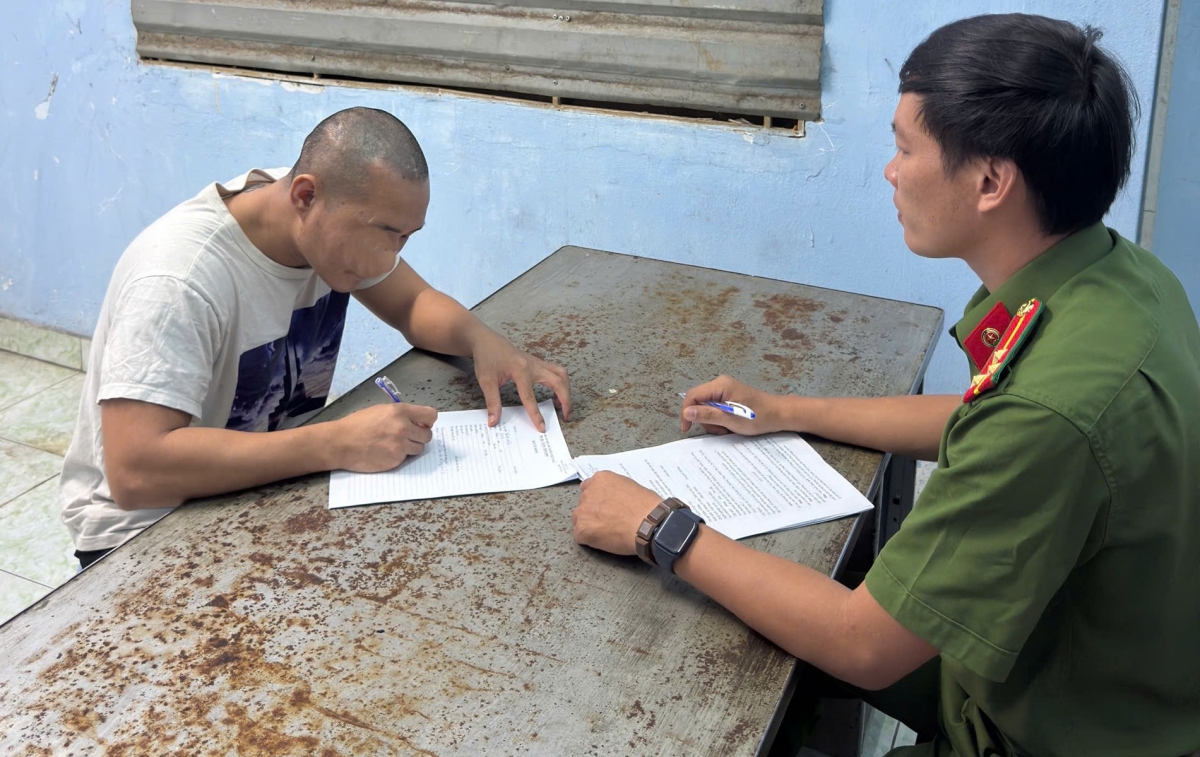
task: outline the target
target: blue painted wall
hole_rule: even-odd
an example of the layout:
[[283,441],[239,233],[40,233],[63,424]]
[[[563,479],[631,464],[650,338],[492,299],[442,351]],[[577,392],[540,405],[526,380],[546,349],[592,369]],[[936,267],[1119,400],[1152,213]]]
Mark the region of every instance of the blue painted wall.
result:
[[[127,243],[149,222],[209,182],[232,177],[250,167],[289,165],[308,129],[331,111],[358,104],[388,109],[407,122],[422,142],[431,164],[433,197],[426,228],[407,246],[406,256],[431,282],[471,306],[564,244],[601,248],[937,305],[952,324],[978,283],[962,263],[919,260],[905,249],[882,170],[893,151],[889,125],[896,99],[896,71],[911,48],[932,29],[963,14],[960,4],[939,0],[910,0],[904,3],[827,0],[821,123],[810,124],[806,139],[687,122],[567,111],[418,89],[304,86],[138,63],[128,0],[46,0],[7,7],[0,50],[0,312],[75,333],[91,334],[114,263]],[[1129,66],[1143,103],[1150,102],[1158,52],[1162,0],[1046,0],[1025,2],[973,2],[971,12],[1025,10],[1092,23],[1107,30],[1106,43]],[[406,349],[402,339],[357,308],[350,318],[334,389],[343,391]],[[945,337],[928,374],[931,391],[960,391],[966,380],[965,361]],[[1136,182],[1119,198],[1109,222],[1129,237],[1135,233],[1142,187]],[[1142,177],[1148,105],[1133,176]]]
[[1200,310],[1200,253],[1198,249],[1196,220],[1200,207],[1200,141],[1197,137],[1200,124],[1200,1],[1184,0],[1180,7],[1166,128],[1152,244],[1153,250],[1180,278],[1186,288],[1194,310]]

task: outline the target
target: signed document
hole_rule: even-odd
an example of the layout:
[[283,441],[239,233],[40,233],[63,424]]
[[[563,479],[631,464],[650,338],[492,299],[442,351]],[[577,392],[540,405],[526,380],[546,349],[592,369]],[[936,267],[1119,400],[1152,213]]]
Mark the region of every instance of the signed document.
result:
[[534,489],[574,479],[577,475],[552,402],[544,401],[538,405],[546,425],[546,433],[538,433],[522,406],[502,408],[500,424],[493,428],[487,427],[487,409],[442,412],[433,428],[433,438],[420,455],[408,459],[392,471],[370,474],[335,471],[330,474],[329,509],[376,503]]
[[665,497],[676,496],[704,518],[711,528],[734,539],[822,522],[871,510],[874,505],[832,467],[801,437],[791,432],[751,437],[732,435],[695,437],[654,447],[607,455],[576,457],[580,477],[585,479],[604,469],[622,474]]

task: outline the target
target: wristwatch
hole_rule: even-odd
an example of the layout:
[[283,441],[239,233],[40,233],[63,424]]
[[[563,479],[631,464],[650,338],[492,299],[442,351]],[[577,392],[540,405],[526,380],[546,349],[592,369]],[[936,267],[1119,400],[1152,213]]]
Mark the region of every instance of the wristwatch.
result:
[[656,565],[651,544],[654,533],[657,528],[670,512],[687,506],[676,498],[670,497],[657,504],[641,523],[635,535],[635,552],[644,561],[652,565]]
[[699,525],[705,521],[681,501],[672,497],[658,504],[642,522],[635,537],[635,546],[638,556],[648,563],[662,566],[674,574],[674,562],[685,553],[699,533]]
[[685,505],[678,509],[672,510],[655,530],[651,541],[652,553],[656,563],[674,574],[674,563],[689,549],[699,532],[699,526],[705,520]]

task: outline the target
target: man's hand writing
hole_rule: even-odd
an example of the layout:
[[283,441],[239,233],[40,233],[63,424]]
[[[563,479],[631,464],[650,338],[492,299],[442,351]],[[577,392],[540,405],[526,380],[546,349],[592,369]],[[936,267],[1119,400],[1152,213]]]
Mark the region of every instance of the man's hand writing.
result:
[[434,408],[404,403],[391,403],[377,405],[358,411],[330,424],[336,427],[332,448],[334,455],[332,468],[368,473],[392,470],[408,457],[420,454],[432,437],[431,429],[439,415]]

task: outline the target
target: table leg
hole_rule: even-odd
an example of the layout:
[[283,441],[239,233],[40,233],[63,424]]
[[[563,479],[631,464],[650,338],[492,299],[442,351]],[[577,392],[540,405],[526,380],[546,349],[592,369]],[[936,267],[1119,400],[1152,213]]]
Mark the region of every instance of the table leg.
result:
[[875,554],[879,553],[887,542],[899,529],[903,521],[911,511],[914,503],[915,495],[916,461],[912,459],[891,455],[887,462],[880,491],[876,500],[876,513]]

